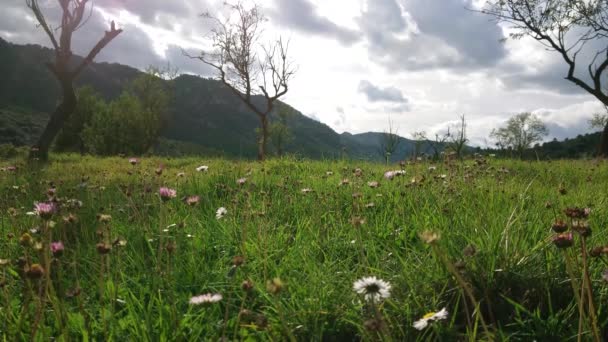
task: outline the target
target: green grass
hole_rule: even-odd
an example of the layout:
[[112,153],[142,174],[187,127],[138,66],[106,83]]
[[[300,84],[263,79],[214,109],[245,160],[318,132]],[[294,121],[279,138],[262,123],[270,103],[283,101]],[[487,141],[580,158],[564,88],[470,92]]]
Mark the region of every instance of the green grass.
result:
[[[7,341],[32,339],[34,329],[39,340],[82,340],[200,340],[283,340],[292,337],[298,340],[457,340],[481,338],[482,328],[468,327],[463,297],[454,277],[418,235],[425,230],[440,232],[439,248],[458,266],[464,279],[470,284],[496,339],[518,341],[577,340],[578,312],[561,252],[551,242],[551,225],[567,206],[591,207],[592,246],[607,244],[608,219],[608,164],[589,161],[529,162],[490,160],[485,164],[467,160],[450,167],[439,163],[432,172],[425,163],[405,166],[408,175],[388,181],[382,175],[396,166],[350,162],[318,162],[287,159],[256,163],[220,160],[149,158],[132,167],[126,159],[53,155],[53,162],[41,168],[18,161],[2,162],[0,167],[18,164],[17,172],[0,172],[0,259],[11,260],[1,271],[0,337]],[[39,217],[26,215],[36,201],[44,201],[50,184],[57,186],[56,197],[63,203],[60,213],[54,216],[53,241],[63,240],[66,252],[52,262],[50,300],[43,302],[38,294],[43,280],[28,280],[18,259],[27,256],[27,264],[43,261],[43,253],[19,244],[20,236],[35,227],[45,228]],[[369,331],[363,324],[375,314],[352,289],[355,280],[373,275],[392,283],[391,297],[377,307],[386,327],[380,332]],[[602,281],[603,263],[595,258],[590,264],[600,328],[608,323],[606,287]],[[411,325],[427,312],[445,308],[450,312],[449,318],[418,332]],[[210,292],[223,294],[222,302],[207,306],[189,306],[189,297]],[[124,238],[126,247],[115,246],[105,258],[97,253],[96,243]],[[160,185],[177,189],[177,198],[163,203],[157,195]],[[277,276],[286,286],[277,294],[269,293],[265,284]],[[179,200],[186,195],[200,195],[201,202],[192,208]],[[228,213],[221,221],[214,218],[217,208],[226,206]],[[161,260],[157,260],[159,232],[175,223],[162,234]],[[233,269],[232,258],[243,255],[245,264]],[[248,278],[255,286],[248,294],[240,285]],[[110,224],[99,223],[97,214],[112,215]],[[69,208],[68,199],[82,200],[82,208]],[[77,223],[66,223],[62,218],[72,213],[79,219]],[[474,256],[463,255],[466,246],[474,246]],[[80,296],[68,297],[70,289],[81,288]],[[209,172],[195,172],[198,165],[209,165]],[[31,233],[35,241],[46,241],[41,233]],[[165,164],[162,176],[154,174],[159,164]],[[243,176],[248,180],[242,187],[235,181]],[[381,186],[375,189],[366,184],[378,180]],[[360,218],[366,222],[358,226],[352,218]],[[359,178],[353,172],[356,167],[363,171]],[[349,185],[338,185],[347,177]],[[586,328],[584,338],[592,338]],[[97,233],[107,231],[103,238]]]

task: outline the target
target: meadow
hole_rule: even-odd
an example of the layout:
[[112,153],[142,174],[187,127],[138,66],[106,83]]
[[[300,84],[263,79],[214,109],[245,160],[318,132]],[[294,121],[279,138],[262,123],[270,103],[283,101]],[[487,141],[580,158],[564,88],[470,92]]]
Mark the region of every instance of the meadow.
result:
[[608,163],[600,161],[528,162],[479,157],[445,163],[418,162],[391,166],[354,161],[302,161],[288,158],[256,162],[190,158],[101,158],[53,154],[48,165],[35,165],[18,159],[0,162],[0,338],[4,341],[140,340],[144,341],[247,340],[335,341],[380,340],[388,341],[471,340],[547,341],[592,340],[605,335],[608,323],[606,266],[608,215]]

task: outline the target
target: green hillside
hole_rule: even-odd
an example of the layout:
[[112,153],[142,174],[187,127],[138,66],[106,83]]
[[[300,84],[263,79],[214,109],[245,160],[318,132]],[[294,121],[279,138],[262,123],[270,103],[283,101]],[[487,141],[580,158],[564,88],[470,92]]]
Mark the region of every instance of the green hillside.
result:
[[[161,144],[157,148],[158,152],[176,155],[187,153],[201,153],[234,157],[254,158],[256,153],[255,128],[259,126],[257,117],[243,105],[237,97],[218,81],[190,75],[182,75],[175,79],[174,92],[170,118],[162,134]],[[35,45],[14,45],[0,38],[0,71],[4,76],[0,81],[0,107],[2,111],[2,122],[8,122],[3,128],[2,142],[10,142],[17,145],[29,144],[44,126],[47,113],[53,110],[59,98],[59,88],[51,74],[43,64],[53,59],[52,50]],[[306,116],[294,109],[294,114],[288,124],[295,138],[285,147],[288,153],[314,158],[335,158],[343,155],[344,150],[351,158],[381,160],[379,145],[368,138],[369,134],[376,136],[375,140],[379,141],[381,133],[370,133],[363,135],[338,134],[328,126]],[[142,72],[128,66],[106,63],[93,63],[76,82],[78,86],[91,85],[106,99],[115,99],[127,83],[137,77]],[[413,142],[403,138],[400,152],[393,158],[405,158],[413,149]],[[31,123],[26,131],[24,123]]]

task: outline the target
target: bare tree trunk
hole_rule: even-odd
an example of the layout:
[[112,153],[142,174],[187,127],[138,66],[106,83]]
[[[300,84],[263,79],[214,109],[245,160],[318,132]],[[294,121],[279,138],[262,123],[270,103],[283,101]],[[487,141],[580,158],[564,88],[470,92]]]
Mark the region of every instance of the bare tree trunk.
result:
[[265,159],[267,147],[267,143],[269,134],[268,123],[268,119],[267,115],[259,115],[261,125],[262,133],[260,138],[258,142],[258,160],[260,161],[264,161]]
[[604,157],[608,157],[608,122],[607,122],[601,135],[601,140],[599,148],[599,156]]
[[65,123],[75,110],[77,103],[77,101],[71,78],[68,77],[60,81],[61,86],[63,93],[62,101],[52,114],[43,132],[34,147],[30,153],[30,158],[38,158],[42,160],[47,160],[49,150],[53,141],[62,128]]

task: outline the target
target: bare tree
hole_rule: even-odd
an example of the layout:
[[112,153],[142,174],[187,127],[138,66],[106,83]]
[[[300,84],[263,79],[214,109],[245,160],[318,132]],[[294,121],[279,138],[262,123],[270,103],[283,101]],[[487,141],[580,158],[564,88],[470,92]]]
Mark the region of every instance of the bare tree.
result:
[[[273,109],[276,101],[288,92],[288,85],[295,72],[288,58],[288,43],[284,42],[281,38],[267,45],[262,45],[258,42],[262,36],[261,25],[267,20],[256,3],[251,8],[247,8],[241,1],[235,4],[225,3],[231,14],[224,19],[205,12],[203,16],[213,22],[214,26],[208,39],[213,47],[213,52],[202,52],[200,56],[192,57],[199,59],[216,70],[219,80],[233,92],[247,107],[257,115],[260,121],[260,132],[258,142],[258,160],[265,160],[267,145],[269,138],[269,116]],[[264,100],[256,101],[258,95]]]
[[416,132],[413,132],[411,135],[414,141],[414,147],[415,147],[413,159],[415,160],[419,157],[421,152],[422,146],[427,140],[426,133],[425,131],[420,131]]
[[453,134],[448,129],[447,138],[450,142],[450,146],[456,154],[458,158],[462,158],[467,141],[468,143],[467,132],[467,125],[465,116],[464,114],[460,116],[459,123],[453,127]]
[[443,150],[449,137],[449,128],[447,133],[436,133],[434,139],[434,140],[429,139],[425,131],[417,132],[413,133],[413,136],[419,135],[420,140],[423,140],[427,142],[429,146],[433,151],[433,159],[438,161],[440,154]]
[[383,132],[381,138],[379,152],[386,160],[386,163],[388,163],[391,157],[396,151],[401,141],[401,140],[398,134],[398,129],[394,127],[393,121],[389,117],[388,124],[388,129]]
[[[40,26],[45,32],[50,40],[55,53],[55,59],[53,63],[47,63],[48,67],[60,84],[62,92],[62,101],[51,115],[49,122],[30,153],[30,157],[38,157],[42,159],[47,159],[50,146],[68,118],[73,114],[77,103],[73,82],[80,74],[111,41],[123,31],[116,28],[114,22],[111,23],[110,28],[90,51],[87,56],[74,66],[72,48],[72,35],[84,24],[83,20],[89,0],[57,0],[63,13],[60,25],[56,28],[52,27],[47,21],[44,14],[39,5],[39,0],[25,0],[27,5],[32,11]],[[55,37],[58,30],[60,37]]]
[[[526,36],[531,37],[547,48],[560,54],[568,68],[565,79],[580,87],[595,97],[605,105],[608,105],[608,90],[603,83],[606,76],[605,72],[608,67],[608,50],[606,42],[608,35],[608,1],[604,0],[490,0],[482,12],[490,15],[502,22],[509,23],[514,31],[509,36],[515,40]],[[604,124],[600,148],[600,155],[608,156],[608,121]],[[581,64],[587,64],[582,67],[587,76],[580,76],[577,72],[577,68],[581,70]],[[585,55],[592,56],[585,61]]]

